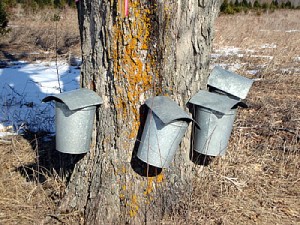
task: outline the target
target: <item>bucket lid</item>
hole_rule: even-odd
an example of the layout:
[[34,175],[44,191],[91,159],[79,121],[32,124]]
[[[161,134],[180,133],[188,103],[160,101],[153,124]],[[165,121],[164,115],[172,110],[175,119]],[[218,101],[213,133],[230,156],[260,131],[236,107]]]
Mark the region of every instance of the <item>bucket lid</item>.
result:
[[227,97],[229,96],[224,95],[220,95],[215,93],[209,92],[202,90],[201,90],[190,99],[189,103],[199,106],[216,111],[220,113],[225,114],[229,112],[229,111],[240,103],[240,101]]
[[65,103],[70,110],[75,110],[91,106],[99,105],[103,103],[103,102],[102,98],[93,91],[90,90],[85,88],[74,90],[68,92],[64,92],[59,94],[47,96],[41,101],[46,102],[48,102],[54,100],[56,101]]
[[155,96],[157,97],[150,98],[145,101],[145,103],[156,115],[164,124],[168,124],[175,120],[181,120],[179,119],[190,121],[188,122],[192,121],[192,117],[181,108],[179,107],[177,103],[173,101],[169,98],[165,96]]
[[226,93],[237,97],[241,99],[245,99],[253,83],[253,80],[239,75],[235,73],[228,71],[224,69],[219,66],[217,66],[212,70],[211,74],[208,79],[208,86],[215,88],[222,91]]

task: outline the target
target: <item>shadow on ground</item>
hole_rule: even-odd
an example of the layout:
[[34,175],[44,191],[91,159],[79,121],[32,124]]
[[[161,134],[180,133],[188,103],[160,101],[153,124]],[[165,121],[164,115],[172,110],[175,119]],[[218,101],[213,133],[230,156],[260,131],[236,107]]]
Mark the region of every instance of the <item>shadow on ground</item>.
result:
[[71,175],[76,164],[79,161],[83,158],[85,154],[80,154],[76,155],[61,153],[55,149],[55,137],[46,136],[42,133],[38,134],[27,133],[24,137],[31,145],[36,154],[36,162],[26,165],[19,166],[16,170],[18,171],[26,178],[28,182],[32,181],[35,182],[44,183],[47,179],[47,177],[55,177],[59,176],[63,180],[64,180],[68,183]]

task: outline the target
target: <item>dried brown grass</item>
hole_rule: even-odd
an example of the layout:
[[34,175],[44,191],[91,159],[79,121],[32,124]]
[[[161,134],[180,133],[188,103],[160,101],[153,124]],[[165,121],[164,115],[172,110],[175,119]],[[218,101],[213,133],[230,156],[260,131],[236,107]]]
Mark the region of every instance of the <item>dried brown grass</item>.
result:
[[[163,224],[300,224],[300,96],[300,62],[293,59],[300,56],[300,11],[284,11],[280,10],[273,14],[258,16],[253,14],[228,16],[222,16],[217,19],[217,30],[214,45],[214,51],[229,46],[238,47],[240,56],[236,54],[213,58],[211,63],[227,65],[230,70],[236,64],[241,64],[237,72],[244,76],[257,79],[247,97],[248,109],[239,110],[227,152],[224,157],[214,158],[210,164],[204,167],[193,184],[192,196],[183,196],[183,205],[179,205],[170,222],[169,216]],[[266,44],[274,44],[277,48],[260,48]],[[253,55],[272,56],[272,60],[261,57],[253,57]],[[254,69],[259,70],[255,75],[248,72]],[[284,32],[289,30],[298,30],[294,32]],[[254,52],[246,51],[250,49]]]
[[[61,184],[58,179],[54,179],[49,177],[39,169],[28,166],[36,164],[38,158],[36,149],[33,149],[33,142],[37,140],[28,141],[20,136],[6,137],[6,143],[1,142],[0,147],[0,224],[39,224],[52,214],[56,206],[53,196],[53,193],[58,191]],[[40,175],[41,176],[49,178],[42,183],[38,183]]]
[[[273,13],[260,16],[253,14],[240,14],[232,16],[223,16],[218,19],[216,25],[217,32],[214,42],[214,48],[221,48],[225,46],[232,46],[240,48],[244,50],[244,57],[242,62],[247,62],[246,67],[250,64],[256,64],[267,63],[265,70],[272,72],[276,69],[281,69],[299,66],[299,61],[294,57],[299,57],[300,47],[300,41],[299,37],[300,29],[300,25],[299,21],[300,15],[300,10],[278,10]],[[272,56],[273,60],[268,60],[268,57],[250,57],[253,53],[245,50],[255,50],[255,55],[264,56]],[[238,63],[241,57],[232,56],[236,63]],[[261,47],[266,44],[276,46],[276,48],[268,47],[263,48]],[[221,57],[219,63],[224,62],[224,57]],[[225,62],[229,60],[226,58]]]
[[[66,7],[64,10],[47,9],[41,10],[35,13],[27,14],[20,8],[13,9],[10,15],[10,20],[9,24],[12,31],[5,36],[1,37],[0,46],[0,59],[17,60],[23,60],[52,59],[55,57],[56,45],[56,37],[58,41],[57,52],[62,56],[67,56],[69,53],[80,57],[80,43],[78,22],[76,9]],[[58,22],[54,21],[54,15],[59,15],[60,19]],[[57,27],[57,33],[56,30],[56,25]]]

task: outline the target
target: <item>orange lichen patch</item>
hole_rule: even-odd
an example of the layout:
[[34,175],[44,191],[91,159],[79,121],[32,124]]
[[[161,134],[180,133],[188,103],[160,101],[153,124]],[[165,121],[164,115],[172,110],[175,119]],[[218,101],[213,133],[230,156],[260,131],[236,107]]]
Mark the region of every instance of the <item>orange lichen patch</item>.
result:
[[130,208],[129,213],[130,217],[132,217],[136,216],[137,213],[139,208],[138,203],[138,199],[136,195],[134,195],[136,194],[132,195],[131,200],[128,204],[128,205]]
[[[156,92],[156,86],[155,81],[158,77],[158,64],[156,60],[156,53],[151,38],[152,28],[150,19],[154,9],[146,8],[140,2],[135,0],[130,2],[130,12],[129,17],[124,18],[120,16],[113,27],[113,42],[110,55],[112,57],[116,96],[114,100],[117,112],[117,119],[123,123],[119,125],[121,132],[121,139],[128,140],[136,138],[140,123],[140,116],[139,109],[144,97]],[[124,201],[130,218],[136,216],[142,201],[135,194],[131,194],[132,185],[127,183],[126,186],[121,184],[120,189],[120,200]],[[153,199],[150,195],[153,191],[156,182],[162,182],[163,176],[156,178],[147,178],[147,187],[144,192],[144,196],[149,200]],[[132,147],[128,141],[123,141],[120,147],[125,150],[131,151]],[[122,175],[126,173],[126,169],[121,167]]]
[[145,191],[144,192],[145,197],[146,196],[151,194],[153,190],[153,184],[154,178],[152,177],[148,177],[147,182],[147,186]]
[[123,201],[125,200],[125,195],[124,194],[120,194],[119,197],[120,200]]
[[157,175],[156,178],[156,182],[158,183],[162,183],[164,179],[164,176],[162,172],[161,174]]
[[126,138],[132,139],[136,137],[139,126],[139,108],[140,104],[139,100],[142,93],[149,92],[153,89],[153,83],[156,69],[154,65],[156,65],[154,58],[150,54],[149,50],[151,26],[150,20],[151,10],[142,7],[139,1],[132,1],[130,4],[130,18],[125,20],[121,18],[119,18],[113,28],[114,41],[112,46],[113,68],[114,76],[116,80],[116,94],[117,98],[115,99],[118,117],[121,121],[132,124],[128,130],[124,131]]
[[122,165],[120,169],[120,170],[124,175],[127,171],[126,166],[124,165]]
[[153,191],[153,190],[156,182],[156,184],[162,183],[164,179],[164,175],[162,173],[160,174],[159,174],[155,177],[148,177],[147,180],[147,186],[144,192],[145,197],[146,196],[150,195]]

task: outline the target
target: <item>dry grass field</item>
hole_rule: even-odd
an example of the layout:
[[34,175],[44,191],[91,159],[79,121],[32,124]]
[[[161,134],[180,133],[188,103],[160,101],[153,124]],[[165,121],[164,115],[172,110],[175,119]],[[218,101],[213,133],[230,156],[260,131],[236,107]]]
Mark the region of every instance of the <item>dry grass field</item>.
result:
[[[212,57],[212,65],[217,64],[221,65],[228,69],[255,80],[254,84],[247,98],[248,109],[239,110],[227,153],[225,157],[214,159],[209,166],[205,167],[196,182],[194,196],[190,197],[190,203],[185,212],[191,224],[300,224],[300,84],[300,11],[278,11],[273,14],[257,16],[253,14],[246,15],[222,16],[218,18],[216,26],[216,37],[214,41],[214,49]],[[180,221],[179,217],[173,221]],[[180,222],[184,225],[184,220]]]
[[[217,19],[215,37],[211,65],[219,64],[228,69],[255,80],[254,84],[247,98],[248,108],[239,110],[227,152],[224,157],[211,159],[209,164],[205,166],[192,185],[194,190],[192,195],[183,196],[180,206],[163,220],[162,224],[285,224],[300,224],[300,22],[300,11],[285,11],[281,10],[270,14],[263,14],[259,16],[254,14],[226,16],[222,16]],[[64,188],[64,182],[58,177],[59,169],[51,176],[54,172],[48,170],[50,162],[41,162],[39,156],[47,154],[54,147],[50,144],[43,144],[41,137],[33,136],[26,139],[19,137],[7,138],[6,143],[0,141],[0,224],[51,224],[55,221],[59,224],[68,224],[67,219],[68,215],[56,214],[55,209]],[[10,39],[0,45],[8,48],[9,43],[20,44],[21,40],[29,37],[38,31],[32,21],[32,27],[23,30],[29,33],[23,37],[13,38],[14,33],[10,34]],[[14,24],[20,28],[31,23]],[[48,32],[49,28],[38,29],[42,32]],[[30,52],[30,48],[24,48],[24,52]],[[48,158],[55,160],[55,156],[50,155]],[[53,29],[53,22],[48,25]],[[48,38],[42,42],[48,43]],[[77,51],[80,50],[77,42]],[[66,34],[61,34],[63,39]],[[49,31],[48,35],[54,35]]]
[[56,49],[60,57],[68,57],[68,53],[80,56],[80,41],[77,14],[75,9],[67,8],[60,10],[53,10],[45,9],[33,14],[28,15],[20,8],[14,8],[11,13],[9,25],[11,29],[10,33],[4,37],[1,37],[0,46],[0,60],[50,60],[56,57],[55,53]]

